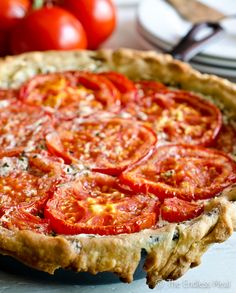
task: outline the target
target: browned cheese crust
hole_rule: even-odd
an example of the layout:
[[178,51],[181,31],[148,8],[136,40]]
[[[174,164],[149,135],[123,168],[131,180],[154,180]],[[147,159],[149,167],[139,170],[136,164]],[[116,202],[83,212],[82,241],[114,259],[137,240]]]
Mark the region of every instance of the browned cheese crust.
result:
[[[199,265],[201,256],[211,244],[226,241],[236,228],[236,186],[231,186],[218,197],[205,202],[205,212],[196,219],[178,224],[163,223],[162,227],[157,229],[147,229],[138,233],[109,236],[80,235],[72,236],[47,236],[28,231],[11,231],[0,227],[0,250],[2,254],[10,255],[30,266],[37,269],[52,273],[58,268],[70,268],[78,272],[85,271],[95,274],[99,272],[108,271],[116,273],[124,282],[131,282],[136,268],[140,260],[142,249],[146,250],[147,254],[144,269],[147,273],[147,282],[150,288],[154,288],[157,283],[162,280],[174,280],[180,277],[191,267]],[[199,73],[186,64],[179,61],[173,60],[171,56],[158,54],[154,52],[144,52],[125,49],[115,51],[105,50],[94,52],[87,51],[31,53],[0,60],[0,88],[16,88],[29,78],[37,74],[41,73],[70,70],[83,70],[96,71],[113,70],[124,74],[133,80],[146,79],[156,80],[166,84],[210,96],[224,104],[231,112],[232,116],[236,115],[236,86],[228,81],[217,77]]]

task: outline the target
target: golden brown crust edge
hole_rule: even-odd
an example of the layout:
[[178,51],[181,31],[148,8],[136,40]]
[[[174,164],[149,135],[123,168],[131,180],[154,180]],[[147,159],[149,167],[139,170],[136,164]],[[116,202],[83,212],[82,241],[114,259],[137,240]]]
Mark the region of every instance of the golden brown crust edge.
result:
[[[201,256],[211,244],[226,241],[236,228],[236,188],[232,187],[224,192],[222,196],[206,203],[204,214],[194,220],[178,224],[169,224],[155,230],[145,230],[139,233],[111,236],[95,237],[91,235],[65,236],[46,236],[27,231],[10,231],[0,227],[0,247],[1,253],[10,255],[35,268],[52,273],[58,268],[71,268],[77,271],[87,271],[93,273],[105,271],[111,271],[117,273],[125,282],[131,282],[136,268],[139,263],[142,249],[148,251],[144,268],[147,272],[147,283],[153,289],[158,281],[176,279],[183,275],[189,268],[199,264]],[[32,53],[7,58],[0,61],[0,86],[5,88],[16,87],[33,75],[46,72],[73,70],[79,69],[96,71],[109,70],[115,70],[123,73],[133,79],[154,79],[175,86],[179,86],[184,89],[198,92],[205,95],[213,96],[221,101],[230,109],[236,109],[236,86],[228,81],[214,76],[201,74],[182,62],[174,60],[171,56],[157,54],[153,52],[143,52],[125,49],[115,51],[105,50],[94,52],[87,51]]]

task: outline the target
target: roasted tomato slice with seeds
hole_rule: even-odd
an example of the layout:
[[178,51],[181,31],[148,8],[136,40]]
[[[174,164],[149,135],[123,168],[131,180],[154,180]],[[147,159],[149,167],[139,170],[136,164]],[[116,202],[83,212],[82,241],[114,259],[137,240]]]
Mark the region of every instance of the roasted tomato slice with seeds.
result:
[[102,119],[98,122],[93,120],[89,120],[85,122],[76,124],[75,120],[65,122],[60,126],[58,127],[57,131],[47,135],[46,140],[48,149],[52,154],[60,156],[64,159],[66,163],[72,163],[80,162],[93,170],[112,175],[116,175],[120,173],[132,163],[136,162],[150,152],[156,143],[156,135],[152,131],[152,130],[140,123],[133,123],[133,121],[124,119],[115,118],[113,119]]
[[21,87],[19,97],[25,102],[32,105],[43,106],[52,111],[56,110],[65,118],[72,118],[75,116],[87,116],[100,111],[104,111],[117,112],[120,108],[120,94],[114,85],[110,81],[103,77],[96,74],[84,72],[66,72],[64,73],[55,73],[36,76],[26,83]]
[[217,149],[225,152],[229,154],[236,154],[236,130],[234,126],[229,123],[230,124],[223,124],[223,125],[218,136],[217,137],[215,142],[213,145],[213,147]]
[[[180,91],[174,91],[170,94],[173,94],[172,99],[174,100],[174,104],[168,109],[162,113],[160,120],[157,124],[157,127],[167,135],[169,141],[177,143],[185,143],[195,145],[208,146],[212,144],[219,132],[221,128],[222,122],[222,116],[220,110],[213,104],[197,96],[197,95],[179,90]],[[170,121],[165,120],[169,117]]]
[[116,72],[111,72],[113,71],[109,72],[103,72],[99,74],[99,75],[104,77],[111,81],[114,85],[119,91],[121,95],[121,101],[123,105],[125,105],[129,102],[134,101],[136,100],[137,92],[138,92],[136,86],[135,88],[135,84],[124,75]]
[[35,210],[33,214],[32,212],[32,208],[29,204],[24,206],[18,206],[5,210],[4,214],[0,217],[0,224],[4,227],[11,230],[28,230],[39,233],[44,234],[50,234],[52,232],[49,221],[48,219],[41,218],[37,213]]
[[[9,89],[8,90],[2,89],[0,89],[0,108],[5,106],[7,104],[7,100],[16,100],[17,92],[17,91]],[[5,102],[5,103],[3,102],[4,100]]]
[[134,194],[119,187],[115,178],[110,176],[93,172],[85,172],[78,177],[75,181],[69,182],[58,186],[52,197],[47,202],[45,210],[45,217],[49,219],[53,230],[57,233],[71,235],[83,233],[89,234],[112,235],[123,233],[133,233],[144,229],[153,227],[156,223],[159,213],[159,202],[157,198],[140,194]]
[[53,123],[52,118],[40,109],[22,103],[18,101],[10,101],[2,106],[4,107],[0,107],[0,152],[10,150],[18,147],[22,147],[26,149],[31,151],[36,149],[44,141],[44,137],[47,133],[53,129]]
[[190,202],[174,197],[175,198],[170,198],[164,199],[164,201],[160,208],[161,218],[166,221],[175,223],[193,219],[194,218],[198,216],[203,212],[204,208],[202,204],[194,202]]
[[121,182],[128,185],[136,191],[147,193],[149,192],[153,193],[161,199],[175,196],[185,200],[194,200],[210,198],[218,195],[222,190],[236,181],[236,162],[222,152],[201,147],[185,145],[165,145],[159,147],[147,158],[135,164],[122,173],[120,177]]
[[222,122],[222,117],[220,112],[217,107],[194,94],[182,91],[181,90],[177,91],[169,90],[161,87],[155,90],[155,87],[150,89],[142,88],[140,83],[139,87],[141,92],[138,96],[136,103],[130,103],[121,113],[127,117],[132,117],[142,121],[156,131],[160,142],[182,143],[205,146],[212,144],[220,130]]
[[168,90],[166,86],[163,84],[155,81],[143,80],[141,81],[135,82],[135,86],[138,91],[138,99],[140,100],[149,96],[154,96],[160,93],[164,92]]
[[49,196],[49,191],[52,192],[53,185],[60,181],[60,176],[64,175],[63,167],[63,163],[60,159],[40,154],[29,154],[27,155],[23,153],[16,156],[0,158],[0,214],[4,213],[5,210],[21,204],[31,204],[31,208],[34,209],[42,208]]

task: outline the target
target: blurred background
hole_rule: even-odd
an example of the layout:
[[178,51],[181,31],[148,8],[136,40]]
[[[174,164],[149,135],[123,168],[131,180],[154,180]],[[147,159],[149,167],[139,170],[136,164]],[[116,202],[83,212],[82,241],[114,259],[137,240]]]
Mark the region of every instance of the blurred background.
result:
[[[210,21],[221,25],[222,30],[220,34],[202,46],[200,52],[190,60],[191,65],[202,72],[214,74],[236,81],[236,18],[236,0],[220,0],[216,1],[210,0],[193,1],[179,0],[175,1],[155,0],[114,0],[117,6],[118,25],[112,36],[102,46],[109,48],[128,47],[145,50],[155,50],[161,52],[166,52],[171,50],[186,34],[191,29],[195,22],[202,22]],[[208,28],[202,28],[200,33],[204,35],[208,33]],[[180,12],[185,13],[185,18]]]
[[177,57],[190,62],[192,66],[201,71],[222,76],[236,81],[236,0],[230,0],[146,0],[36,0],[0,0],[0,56],[38,50],[60,50],[110,48],[114,49],[122,47],[145,50],[155,50],[159,52],[169,52],[173,54],[172,49],[178,44],[194,25],[202,24],[197,35],[190,39],[204,39],[209,33],[214,35],[202,43],[198,49],[191,50],[186,59],[182,55]]

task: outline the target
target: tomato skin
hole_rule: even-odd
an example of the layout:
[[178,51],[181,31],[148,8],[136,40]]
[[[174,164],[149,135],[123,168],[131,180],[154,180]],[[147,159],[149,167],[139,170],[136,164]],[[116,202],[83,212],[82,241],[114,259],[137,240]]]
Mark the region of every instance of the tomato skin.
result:
[[135,86],[139,91],[139,97],[137,98],[141,99],[147,96],[154,96],[159,93],[167,91],[167,87],[161,83],[154,81],[143,80],[141,81],[135,82]]
[[54,73],[38,75],[29,80],[24,84],[21,87],[19,91],[19,99],[28,104],[31,105],[44,107],[45,110],[50,109],[50,112],[57,110],[55,115],[63,119],[71,119],[78,116],[85,117],[102,111],[117,112],[120,110],[120,93],[112,83],[102,76],[92,73],[80,71],[69,71],[61,73]]
[[17,91],[9,89],[10,90],[0,89],[0,101],[3,100],[16,100],[17,95]]
[[24,147],[14,147],[16,148],[12,148],[8,150],[9,149],[0,149],[0,159],[4,157],[11,157],[19,155],[24,152]]
[[30,6],[30,1],[28,0],[1,0],[0,3],[0,32],[1,30],[6,31],[8,31],[13,28],[16,24],[18,24],[21,19],[25,16]]
[[[177,105],[185,104],[194,110],[198,110],[196,114],[194,112],[189,114],[187,113],[185,120],[188,126],[193,128],[192,133],[192,142],[185,139],[184,143],[189,143],[195,145],[205,146],[209,146],[214,143],[214,141],[218,134],[222,126],[222,115],[220,111],[213,103],[209,102],[194,94],[180,90],[172,91],[173,99]],[[175,135],[176,130],[175,125],[170,127],[170,138],[173,134],[174,137],[173,142],[182,143],[182,136],[187,134],[184,132],[180,133],[179,137]],[[200,134],[195,134],[194,127],[200,125],[203,124],[202,130]],[[182,125],[182,121],[179,122],[176,118],[175,122],[181,126]],[[168,132],[168,125],[165,130]],[[198,116],[200,112],[200,117]]]
[[129,186],[137,192],[152,193],[159,197],[160,201],[170,197],[177,197],[189,201],[194,200],[211,198],[218,195],[225,188],[236,182],[236,162],[230,158],[227,154],[219,151],[197,146],[174,144],[171,145],[165,145],[157,147],[149,156],[131,166],[120,175],[121,182]]
[[99,74],[112,82],[114,84],[121,94],[121,101],[123,105],[125,105],[130,102],[135,101],[137,94],[137,90],[133,82],[127,78],[127,77],[122,74],[115,72],[111,72],[103,72]]
[[6,209],[0,218],[0,222],[2,226],[10,230],[29,230],[37,233],[49,235],[52,231],[51,228],[49,224],[49,220],[40,218],[39,216],[34,214],[34,212],[32,213],[30,204],[25,206],[20,206],[8,209]]
[[53,195],[48,201],[46,205],[44,214],[46,219],[49,219],[53,230],[57,233],[61,234],[72,235],[83,233],[105,235],[114,235],[122,233],[134,233],[146,228],[150,228],[155,225],[159,215],[159,202],[157,199],[139,194],[134,194],[120,187],[115,178],[110,176],[97,173],[86,172],[74,181],[71,181],[57,188]]
[[108,80],[102,76],[87,72],[74,72],[76,79],[77,77],[77,82],[80,83],[87,88],[92,90],[96,93],[97,99],[107,107],[106,110],[108,110],[112,112],[117,112],[120,108],[120,94],[119,92],[113,84]]
[[145,123],[158,133],[159,142],[170,143],[179,143],[203,146],[208,146],[212,144],[220,131],[222,123],[222,115],[218,108],[213,104],[203,99],[198,95],[180,90],[170,90],[166,88],[161,84],[151,81],[143,81],[135,83],[138,90],[138,96],[136,102],[132,103],[128,103],[126,107],[122,110],[126,117],[135,118]]
[[33,51],[58,50],[86,49],[87,44],[86,36],[82,26],[78,20],[70,13],[65,10],[58,7],[46,7],[34,11],[21,21],[21,22],[12,32],[10,43],[11,52],[14,54],[19,54],[24,52]]
[[76,121],[72,120],[59,126],[56,132],[49,133],[46,137],[46,143],[49,151],[54,155],[62,157],[66,163],[81,163],[95,171],[111,175],[118,175],[131,164],[143,158],[152,150],[156,143],[157,139],[155,133],[149,128],[142,124],[138,123],[135,126],[133,122],[127,119],[115,118],[113,119],[102,119],[99,121],[90,119],[86,120],[82,123],[76,124]]
[[[20,101],[9,98],[4,106],[0,108],[0,152],[7,151],[20,147],[24,147],[26,149],[28,146],[31,150],[36,149],[41,146],[40,145],[44,143],[44,135],[53,129],[53,120],[51,116],[46,114],[43,110],[38,108],[21,103]],[[9,132],[12,134],[9,136]],[[11,94],[9,93],[9,94],[11,98]]]
[[64,175],[63,164],[60,159],[50,157],[43,153],[34,153],[26,155],[11,151],[3,157],[0,156],[0,169],[3,171],[0,176],[0,214],[4,211],[13,208],[11,207],[23,206],[27,205],[30,211],[40,210],[45,204],[49,196],[53,191],[56,184],[61,181]]
[[73,14],[74,14],[77,19],[79,19],[85,29],[88,41],[88,49],[95,49],[104,41],[110,36],[114,29],[116,24],[116,14],[115,7],[111,0],[65,0],[61,6],[68,10]]
[[171,198],[165,199],[161,207],[161,216],[163,220],[173,223],[181,222],[192,219],[200,215],[203,211],[203,206],[204,205],[193,202],[189,202],[173,197],[175,198]]
[[231,153],[234,154],[236,149],[236,132],[235,127],[234,127],[230,124],[223,124],[223,125],[212,147],[225,152],[229,154]]

